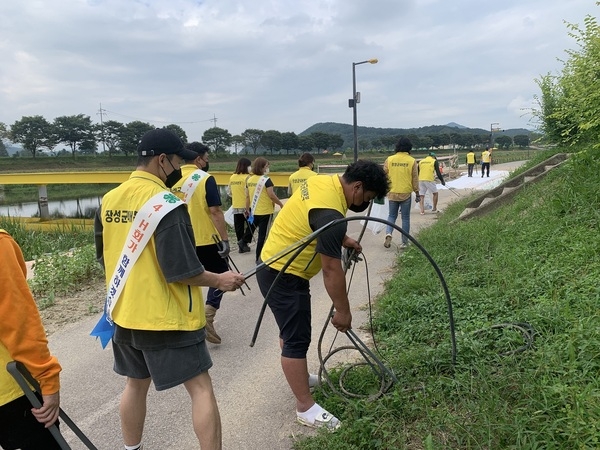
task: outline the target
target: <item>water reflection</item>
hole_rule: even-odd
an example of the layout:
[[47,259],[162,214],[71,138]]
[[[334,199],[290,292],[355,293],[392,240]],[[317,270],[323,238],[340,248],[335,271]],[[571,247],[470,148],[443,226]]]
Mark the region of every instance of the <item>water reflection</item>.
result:
[[[93,218],[95,212],[100,206],[102,197],[91,197],[71,200],[53,201],[48,201],[48,209],[51,217],[66,217]],[[23,217],[39,217],[40,213],[37,201],[17,204],[0,206],[0,216]]]

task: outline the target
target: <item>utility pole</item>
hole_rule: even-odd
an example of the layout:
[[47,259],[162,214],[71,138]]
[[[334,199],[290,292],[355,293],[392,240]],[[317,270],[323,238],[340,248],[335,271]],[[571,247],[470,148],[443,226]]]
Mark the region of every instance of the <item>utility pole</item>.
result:
[[214,113],[213,114],[213,118],[211,119],[208,120],[212,122],[213,122],[213,127],[215,127],[216,129],[217,119]]
[[98,113],[97,113],[100,117],[100,118],[101,138],[103,146],[103,152],[106,152],[105,143],[105,139],[103,123],[103,115],[106,111],[102,109],[101,102],[100,103],[100,107]]

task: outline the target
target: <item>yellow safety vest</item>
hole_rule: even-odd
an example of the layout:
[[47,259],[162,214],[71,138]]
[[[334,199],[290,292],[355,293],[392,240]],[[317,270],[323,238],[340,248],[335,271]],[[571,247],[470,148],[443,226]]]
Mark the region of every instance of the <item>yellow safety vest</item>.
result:
[[483,151],[481,155],[482,161],[482,162],[486,163],[489,163],[491,158],[491,153],[488,151]]
[[[251,211],[253,215],[266,215],[273,214],[274,210],[274,205],[268,195],[266,185],[265,185],[262,190],[260,194],[258,202],[256,206],[255,211]],[[263,175],[251,175],[247,180],[246,185],[247,185],[250,202],[251,207],[254,195],[258,182]]]
[[[309,213],[311,209],[318,208],[332,209],[338,211],[345,216],[347,209],[347,205],[342,186],[338,175],[320,175],[309,178],[305,183],[301,185],[300,192],[290,198],[277,216],[269,233],[261,254],[261,259],[265,261],[313,232],[309,224]],[[316,240],[313,240],[296,258],[285,271],[308,280],[318,273],[321,269],[321,256],[315,252]],[[270,267],[280,271],[290,258],[290,254],[271,264]]]
[[289,185],[291,189],[291,194],[293,195],[303,182],[304,182],[309,178],[318,174],[312,170],[308,167],[302,167],[295,172],[290,175],[289,180]]
[[[180,283],[167,283],[160,268],[156,254],[155,240],[153,235],[133,267],[120,298],[111,315],[115,323],[125,328],[143,330],[172,330],[191,331],[201,329],[206,323],[201,289],[196,286],[190,286]],[[153,196],[166,188],[163,182],[157,177],[144,171],[134,171],[128,180],[106,194],[103,198],[101,212],[103,232],[104,257],[106,277],[110,277],[116,267],[131,225],[131,221],[139,209]],[[107,278],[106,283],[111,283]]]
[[244,209],[246,206],[246,181],[250,174],[245,174],[233,174],[230,178],[229,184],[231,192],[232,202],[232,207],[238,209]]
[[472,152],[468,152],[466,156],[467,156],[467,164],[475,164],[475,154]]
[[436,160],[432,156],[428,156],[419,162],[419,181],[434,181],[435,165]]
[[[193,194],[188,202],[188,211],[190,215],[195,238],[195,242],[196,246],[200,246],[216,244],[211,235],[215,234],[220,235],[211,219],[211,215],[209,207],[206,200],[206,182],[211,177],[210,175],[205,177],[200,181]],[[173,187],[174,191],[180,190],[183,184],[194,171],[197,170],[197,166],[193,164],[186,164],[181,167],[182,173],[182,178]]]
[[412,177],[413,167],[415,163],[415,159],[406,152],[399,152],[386,159],[386,164],[388,176],[391,183],[390,192],[392,193],[405,194],[413,192]]

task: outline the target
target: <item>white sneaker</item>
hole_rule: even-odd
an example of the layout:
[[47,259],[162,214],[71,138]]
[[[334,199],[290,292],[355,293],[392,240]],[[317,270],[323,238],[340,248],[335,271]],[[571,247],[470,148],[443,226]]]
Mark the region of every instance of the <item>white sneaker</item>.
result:
[[392,239],[392,235],[391,234],[387,234],[385,238],[384,245],[385,248],[390,248]]
[[297,421],[301,424],[313,428],[325,428],[330,431],[334,431],[338,429],[341,425],[340,420],[324,409],[322,407],[321,410],[317,415],[317,416],[312,423],[307,419],[301,416],[300,413],[297,413]]

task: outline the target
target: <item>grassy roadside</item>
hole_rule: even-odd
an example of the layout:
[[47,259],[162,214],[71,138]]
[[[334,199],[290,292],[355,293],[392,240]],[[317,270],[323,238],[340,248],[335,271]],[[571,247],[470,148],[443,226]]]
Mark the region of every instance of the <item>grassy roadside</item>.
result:
[[[413,247],[399,256],[397,273],[378,302],[375,321],[377,345],[401,382],[389,393],[373,403],[320,395],[319,401],[344,421],[344,427],[334,434],[322,434],[297,442],[295,449],[463,449],[500,448],[533,449],[599,448],[600,444],[600,326],[599,306],[600,242],[600,197],[596,180],[600,165],[591,150],[573,156],[569,161],[538,184],[524,188],[514,202],[482,218],[450,224],[468,200],[453,204],[434,226],[420,232],[419,240],[440,266],[453,300],[457,342],[457,365],[452,367],[446,303],[438,279],[423,256]],[[519,352],[525,341],[518,329],[508,326],[493,328],[495,324],[529,323],[536,332],[532,348]],[[358,375],[357,385],[369,385],[369,372]]]

